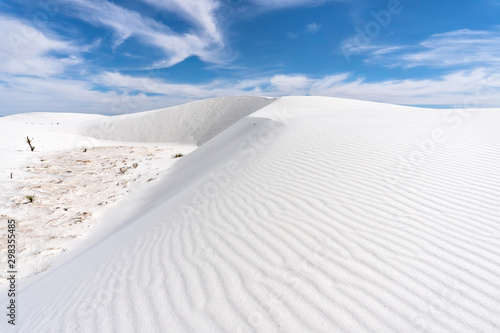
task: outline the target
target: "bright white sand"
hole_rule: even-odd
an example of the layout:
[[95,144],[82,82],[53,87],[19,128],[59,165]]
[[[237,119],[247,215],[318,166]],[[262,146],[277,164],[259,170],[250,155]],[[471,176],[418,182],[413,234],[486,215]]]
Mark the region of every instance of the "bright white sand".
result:
[[[2,214],[19,221],[19,242],[24,242],[25,251],[19,254],[18,332],[463,332],[500,332],[500,204],[500,110],[432,110],[331,98],[297,97],[270,99],[243,97],[203,101],[175,108],[117,117],[50,115],[22,115],[0,119]],[[35,153],[28,152],[24,136],[34,137]],[[34,204],[24,204],[24,195],[36,191]],[[170,158],[177,151],[190,154],[178,159]],[[29,269],[42,259],[42,266]],[[43,266],[43,260],[50,260],[50,267]]]

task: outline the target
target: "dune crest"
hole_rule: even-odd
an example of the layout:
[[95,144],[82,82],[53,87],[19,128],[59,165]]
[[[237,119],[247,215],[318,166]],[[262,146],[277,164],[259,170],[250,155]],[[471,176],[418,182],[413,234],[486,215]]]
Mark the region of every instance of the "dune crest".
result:
[[200,146],[235,123],[239,120],[273,102],[273,98],[246,96],[237,96],[235,97],[222,97],[199,101],[169,108],[120,116],[110,117],[106,122],[106,128],[102,126],[103,120],[91,121],[83,129],[80,133],[98,139],[116,141],[141,142],[173,142],[185,144],[194,144]]

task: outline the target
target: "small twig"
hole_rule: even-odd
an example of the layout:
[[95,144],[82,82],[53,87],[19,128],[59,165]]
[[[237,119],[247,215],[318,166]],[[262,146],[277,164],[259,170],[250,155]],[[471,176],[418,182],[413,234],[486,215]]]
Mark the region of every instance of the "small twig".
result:
[[27,135],[27,143],[29,144],[31,151],[34,151],[35,147],[33,146],[32,146],[31,142],[32,142]]

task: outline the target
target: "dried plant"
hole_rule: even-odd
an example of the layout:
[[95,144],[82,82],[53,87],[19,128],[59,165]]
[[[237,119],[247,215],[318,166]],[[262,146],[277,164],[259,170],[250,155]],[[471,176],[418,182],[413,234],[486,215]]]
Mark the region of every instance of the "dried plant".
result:
[[32,146],[32,143],[31,145],[32,141],[27,135],[27,142],[32,152],[33,150],[34,152],[35,148],[36,147]]

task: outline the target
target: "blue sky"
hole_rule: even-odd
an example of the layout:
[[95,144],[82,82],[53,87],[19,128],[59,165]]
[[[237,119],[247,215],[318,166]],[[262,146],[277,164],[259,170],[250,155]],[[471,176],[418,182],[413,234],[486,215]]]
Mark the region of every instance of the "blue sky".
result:
[[0,115],[37,111],[118,114],[155,109],[205,98],[232,95],[262,95],[266,96],[311,95],[343,97],[409,105],[445,107],[500,107],[500,0],[330,0],[67,0],[0,0],[0,111]]

